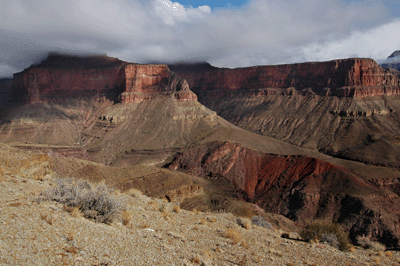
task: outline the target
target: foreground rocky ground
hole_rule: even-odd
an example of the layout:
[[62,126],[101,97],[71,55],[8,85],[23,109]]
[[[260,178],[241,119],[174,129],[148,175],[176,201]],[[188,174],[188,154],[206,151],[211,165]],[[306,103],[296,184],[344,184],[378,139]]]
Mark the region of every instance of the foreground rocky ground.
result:
[[297,234],[289,232],[290,238],[281,238],[283,231],[278,228],[270,229],[254,225],[242,227],[238,225],[236,217],[229,213],[209,213],[181,210],[176,203],[171,203],[158,199],[148,197],[136,192],[128,194],[116,191],[113,196],[126,204],[126,210],[121,218],[116,219],[109,225],[95,222],[85,218],[78,213],[68,212],[61,203],[50,201],[38,201],[42,192],[56,186],[55,174],[50,171],[48,157],[41,155],[35,155],[2,145],[0,151],[1,180],[0,187],[0,265],[224,265],[400,265],[400,251],[380,252],[356,247],[351,251],[343,252],[323,243],[308,243],[296,240]]

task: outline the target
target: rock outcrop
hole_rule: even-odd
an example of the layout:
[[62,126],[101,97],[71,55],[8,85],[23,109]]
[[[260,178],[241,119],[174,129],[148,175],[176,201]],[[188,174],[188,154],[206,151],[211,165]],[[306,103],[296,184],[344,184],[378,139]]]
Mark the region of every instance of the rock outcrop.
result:
[[397,144],[400,116],[399,94],[400,90],[398,72],[394,70],[384,69],[371,59],[344,59],[325,62],[270,66],[263,66],[233,69],[219,69],[206,64],[171,65],[170,68],[186,79],[194,92],[198,94],[199,101],[230,122],[249,131],[283,140],[295,145],[321,151],[334,156],[377,165],[400,167],[400,149]]
[[328,96],[349,97],[358,97],[399,94],[400,92],[399,86],[400,82],[399,77],[389,71],[382,68],[372,59],[343,59],[324,62],[316,62],[284,65],[264,66],[259,66],[233,69],[219,68],[214,68],[207,64],[186,64],[170,65],[171,70],[175,71],[179,75],[187,80],[191,89],[200,97],[225,97],[233,95],[233,91],[239,91],[243,94],[255,94],[266,95],[280,93],[271,88],[293,88],[293,90],[281,93],[290,95],[294,93],[307,94],[311,91],[318,95]]
[[166,65],[147,65],[129,64],[124,67],[123,77],[124,77],[123,91],[119,97],[120,102],[124,103],[135,102],[139,102],[156,98],[160,95],[173,95],[177,99],[181,101],[197,101],[197,96],[189,90],[189,87],[186,81],[170,71]]
[[13,92],[14,101],[23,101],[29,103],[48,102],[46,101],[75,97],[93,96],[102,97],[123,103],[135,102],[139,102],[161,96],[172,96],[181,101],[197,101],[196,95],[190,91],[186,81],[171,72],[166,65],[144,65],[129,63],[113,58],[105,56],[90,56],[84,57],[54,54],[50,54],[46,60],[39,64],[31,66],[23,71],[14,75]]
[[345,169],[315,158],[304,156],[288,156],[263,153],[232,142],[213,142],[205,145],[201,145],[190,148],[176,155],[172,162],[167,165],[169,169],[182,171],[186,173],[198,175],[212,179],[225,178],[231,181],[240,195],[246,200],[255,203],[270,212],[281,214],[301,224],[317,217],[339,222],[350,232],[350,236],[354,239],[357,235],[364,234],[384,242],[389,246],[397,246],[400,238],[400,230],[398,226],[400,211],[389,206],[400,204],[400,198],[394,193],[388,190],[378,188],[357,175]]

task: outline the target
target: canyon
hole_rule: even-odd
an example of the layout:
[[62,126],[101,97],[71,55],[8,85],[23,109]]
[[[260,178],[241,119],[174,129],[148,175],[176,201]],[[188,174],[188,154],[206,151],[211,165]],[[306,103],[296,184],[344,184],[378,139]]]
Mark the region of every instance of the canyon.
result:
[[[255,67],[240,69],[219,69],[206,64],[165,65],[161,64],[141,65],[103,56],[84,57],[50,54],[47,59],[14,75],[13,83],[6,82],[2,100],[8,103],[6,108],[0,109],[0,140],[20,149],[40,151],[54,158],[68,157],[72,160],[85,159],[114,170],[101,171],[101,176],[117,187],[126,190],[134,187],[149,191],[149,195],[179,201],[205,193],[213,203],[229,198],[240,199],[257,205],[267,211],[283,215],[303,226],[308,219],[322,217],[342,224],[354,241],[357,235],[365,234],[392,247],[398,247],[400,238],[399,213],[400,180],[397,137],[400,108],[397,99],[399,91],[399,78],[395,71],[385,70],[369,59],[346,59],[327,62]],[[123,181],[115,178],[115,173],[139,165],[149,165],[160,169]],[[79,178],[91,178],[98,173],[88,166],[75,173]],[[187,173],[172,182],[166,169]],[[206,183],[183,181],[197,176]]]
[[399,73],[390,69],[384,69],[371,59],[343,59],[324,62],[316,62],[286,65],[268,66],[261,66],[233,69],[220,69],[204,63],[170,65],[171,69],[187,80],[191,89],[198,95],[199,101],[233,124],[255,133],[276,138],[297,146],[320,151],[329,155],[375,165],[400,167],[399,157],[400,151],[398,144],[399,120],[400,107],[399,103]]

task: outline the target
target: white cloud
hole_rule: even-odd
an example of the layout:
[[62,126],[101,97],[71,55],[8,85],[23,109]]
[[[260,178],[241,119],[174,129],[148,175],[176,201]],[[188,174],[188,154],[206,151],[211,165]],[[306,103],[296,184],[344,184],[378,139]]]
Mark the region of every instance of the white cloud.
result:
[[156,0],[152,2],[152,6],[157,17],[161,18],[166,25],[173,26],[180,22],[194,22],[198,19],[204,19],[207,15],[211,13],[211,8],[208,6],[201,6],[197,8],[190,7],[185,7],[177,2],[173,2],[169,0]]
[[168,0],[117,0],[113,1],[99,0],[12,0],[0,0],[0,38],[3,42],[0,46],[0,62],[21,71],[45,51],[84,52],[106,53],[112,56],[131,62],[141,62],[161,60],[206,60],[219,66],[235,67],[252,65],[286,63],[310,60],[326,60],[351,56],[386,57],[394,50],[399,49],[399,20],[389,18],[385,7],[380,1],[366,1],[347,4],[339,0],[318,1],[314,0],[281,1],[275,0],[251,0],[240,9],[223,9],[211,10],[209,6],[192,7]]
[[0,74],[1,72],[0,78],[5,77],[12,77],[12,74],[18,71],[14,68],[6,64],[2,63],[0,63]]
[[338,40],[331,37],[322,43],[315,43],[301,48],[301,51],[304,55],[306,61],[318,61],[329,60],[334,58],[353,57],[372,57],[376,59],[382,59],[386,58],[394,51],[400,49],[400,19],[397,19],[389,23],[371,29],[354,31],[348,38]]

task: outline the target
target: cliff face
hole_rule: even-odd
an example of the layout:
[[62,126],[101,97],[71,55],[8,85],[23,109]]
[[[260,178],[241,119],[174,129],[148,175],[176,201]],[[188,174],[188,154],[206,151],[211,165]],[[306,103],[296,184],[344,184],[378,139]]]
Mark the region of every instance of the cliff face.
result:
[[141,65],[124,62],[117,59],[104,56],[79,57],[75,56],[50,55],[47,59],[40,64],[32,66],[20,73],[14,74],[13,90],[13,94],[14,101],[24,101],[28,103],[32,103],[45,102],[51,100],[58,100],[70,97],[95,96],[104,97],[114,101],[119,101],[123,103],[134,102],[140,102],[144,100],[151,99],[161,95],[171,95],[177,99],[183,101],[188,100],[193,101],[197,100],[196,95],[190,91],[186,82],[178,77],[168,69],[167,65]]
[[321,160],[304,156],[287,156],[263,153],[232,142],[213,142],[206,145],[198,145],[177,154],[168,167],[173,170],[178,170],[188,173],[207,177],[211,179],[225,178],[232,182],[236,189],[247,200],[255,203],[270,212],[281,214],[299,223],[303,224],[313,218],[320,217],[341,223],[350,233],[352,238],[360,234],[370,235],[374,238],[383,241],[389,245],[397,246],[400,238],[400,230],[397,226],[400,212],[389,206],[400,203],[399,197],[392,193],[376,187],[350,171]]
[[187,80],[192,90],[202,97],[216,97],[220,96],[224,97],[232,95],[231,92],[239,90],[243,93],[254,93],[254,90],[261,90],[257,92],[265,95],[277,93],[271,88],[294,88],[300,93],[308,93],[302,89],[309,88],[315,93],[319,95],[329,95],[343,97],[354,97],[373,96],[385,94],[397,94],[400,92],[399,87],[399,77],[389,71],[382,68],[372,59],[344,59],[325,62],[316,62],[284,65],[266,66],[261,66],[233,69],[213,68],[206,65],[202,67],[196,64],[190,65],[170,65],[171,70],[175,71],[179,75]]
[[326,62],[271,66],[263,66],[235,69],[219,69],[206,64],[174,65],[169,67],[188,81],[193,91],[198,94],[200,102],[205,105],[230,122],[249,131],[283,140],[294,145],[318,150],[333,156],[384,166],[400,167],[400,149],[397,143],[400,117],[399,92],[399,75],[397,71],[381,68],[373,59],[344,59]]
[[123,91],[119,97],[119,99],[122,103],[135,102],[152,99],[160,95],[172,95],[177,99],[183,101],[197,101],[197,96],[189,90],[189,87],[186,81],[170,71],[166,65],[149,65],[127,64],[123,70],[123,81],[124,79]]

